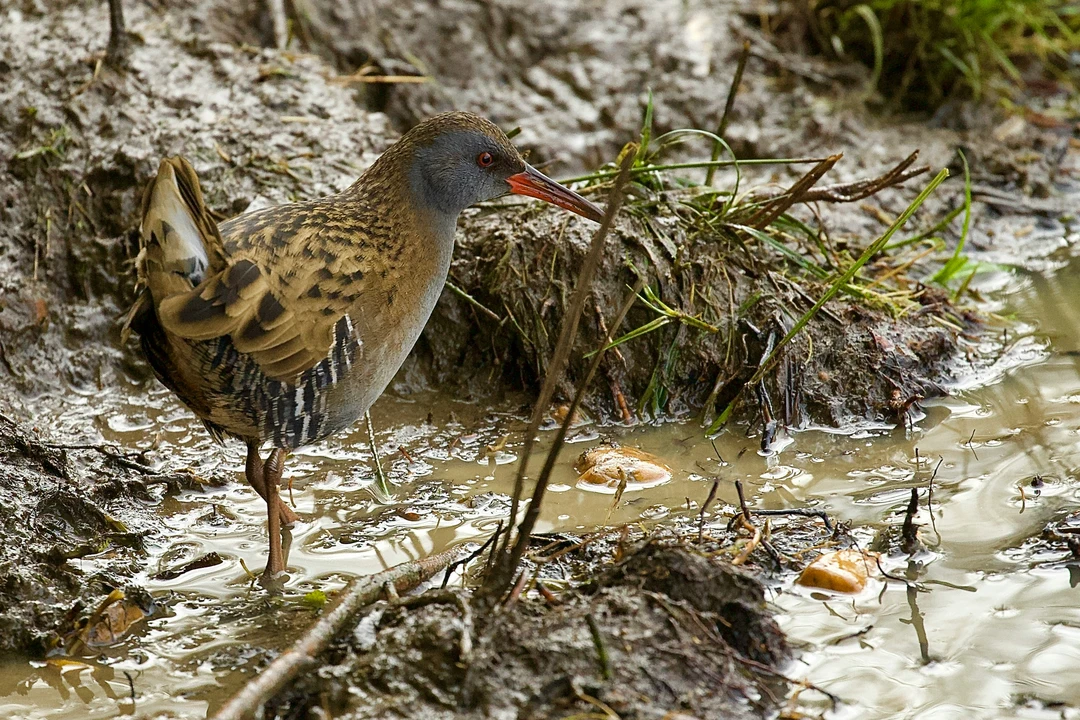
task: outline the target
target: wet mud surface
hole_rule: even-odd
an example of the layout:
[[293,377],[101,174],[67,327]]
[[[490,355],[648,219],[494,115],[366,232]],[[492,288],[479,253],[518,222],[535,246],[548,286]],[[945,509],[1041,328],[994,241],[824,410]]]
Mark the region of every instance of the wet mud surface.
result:
[[6,416],[0,414],[0,503],[4,509],[5,541],[0,548],[0,653],[39,656],[66,649],[94,609],[91,605],[115,590],[127,590],[149,613],[152,600],[134,581],[146,557],[145,540],[164,529],[153,509],[158,489],[144,483],[143,475],[123,466],[134,462],[118,454],[94,457],[94,451],[68,450],[44,443],[32,430],[16,425]]

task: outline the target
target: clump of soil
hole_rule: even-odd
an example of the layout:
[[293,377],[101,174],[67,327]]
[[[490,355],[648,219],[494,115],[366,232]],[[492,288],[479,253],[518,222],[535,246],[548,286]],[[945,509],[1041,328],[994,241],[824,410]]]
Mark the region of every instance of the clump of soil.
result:
[[[662,203],[654,216],[628,213],[611,234],[589,303],[564,390],[586,373],[588,354],[600,345],[630,289],[642,275],[665,303],[716,328],[716,333],[676,322],[623,344],[604,359],[605,382],[598,382],[589,409],[599,417],[629,420],[639,416],[686,416],[704,408],[706,415],[718,412],[740,392],[765,355],[825,290],[826,284],[798,276],[777,251],[753,244],[750,259],[730,237],[718,232],[701,232]],[[466,381],[489,383],[493,373],[528,387],[541,379],[594,228],[542,207],[526,207],[492,213],[477,212],[466,217],[451,272],[452,280],[492,312],[487,314],[459,298],[442,298],[417,354],[437,383],[449,385]],[[927,289],[915,296],[914,310],[897,319],[891,310],[838,296],[796,339],[756,398],[748,392],[750,411],[741,414],[774,425],[797,426],[811,422],[843,427],[862,420],[899,420],[895,399],[939,396],[949,375],[960,333],[974,326],[975,317],[956,311],[943,293]],[[659,315],[638,300],[616,337],[655,321]]]
[[96,461],[86,457],[75,463],[67,451],[44,443],[30,431],[0,413],[0,505],[4,513],[4,542],[0,544],[0,654],[12,653],[39,657],[58,647],[79,616],[114,589],[132,589],[132,578],[141,572],[145,556],[144,541],[162,528],[150,505],[148,489],[136,473],[100,456]]
[[787,691],[779,669],[791,654],[778,627],[766,611],[762,586],[752,575],[679,544],[646,542],[628,552],[589,586],[568,594],[555,606],[538,597],[523,597],[516,606],[485,614],[462,613],[470,599],[456,592],[430,593],[376,611],[362,623],[355,634],[336,647],[328,665],[293,688],[275,708],[280,718],[302,716],[305,708],[320,705],[338,718],[376,718],[396,714],[419,718],[563,717],[608,707],[621,717],[712,717],[751,718],[770,714]]

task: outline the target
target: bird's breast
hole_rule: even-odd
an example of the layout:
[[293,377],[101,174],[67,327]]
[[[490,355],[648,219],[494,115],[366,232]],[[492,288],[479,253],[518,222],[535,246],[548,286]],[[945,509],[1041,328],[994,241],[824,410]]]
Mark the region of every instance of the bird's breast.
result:
[[332,391],[330,419],[334,432],[349,426],[365,413],[391,382],[419,338],[442,292],[449,271],[452,249],[451,245],[445,249],[436,247],[427,253],[419,253],[400,264],[375,273],[365,285],[356,302],[348,311],[348,317],[355,328],[361,345],[357,359]]

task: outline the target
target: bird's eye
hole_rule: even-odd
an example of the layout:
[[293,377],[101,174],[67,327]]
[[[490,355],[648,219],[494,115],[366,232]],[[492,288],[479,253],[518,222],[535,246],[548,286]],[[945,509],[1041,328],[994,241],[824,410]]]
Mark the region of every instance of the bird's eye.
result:
[[486,168],[491,166],[494,162],[494,158],[492,153],[486,151],[479,154],[477,158],[477,164],[482,168]]

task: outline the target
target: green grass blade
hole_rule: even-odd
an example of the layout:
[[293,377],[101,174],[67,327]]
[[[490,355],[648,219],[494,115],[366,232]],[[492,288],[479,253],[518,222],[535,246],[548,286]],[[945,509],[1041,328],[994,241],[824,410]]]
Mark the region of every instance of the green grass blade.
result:
[[869,88],[871,92],[877,89],[881,76],[884,63],[884,35],[882,27],[877,16],[867,4],[859,4],[849,11],[856,14],[866,23],[869,29],[874,53],[874,64],[869,84]]
[[963,253],[970,227],[972,195],[969,165],[963,152],[957,150],[963,163],[965,199],[963,208],[964,216],[960,238],[952,256],[946,263],[932,278],[931,281],[945,286],[967,263],[967,258]]
[[[763,158],[759,159],[740,160],[696,161],[655,165],[645,165],[637,167],[631,170],[631,175],[636,176],[646,173],[673,170],[715,167],[746,166],[790,165],[801,164],[819,164],[823,158],[781,158],[775,159]],[[596,172],[574,177],[558,179],[561,183],[566,184],[602,180],[615,177],[619,170],[602,170]]]
[[619,337],[600,349],[594,350],[584,355],[585,358],[589,358],[601,351],[605,352],[629,341],[645,335],[659,329],[672,322],[672,318],[663,315],[658,317],[646,324],[637,328]]

